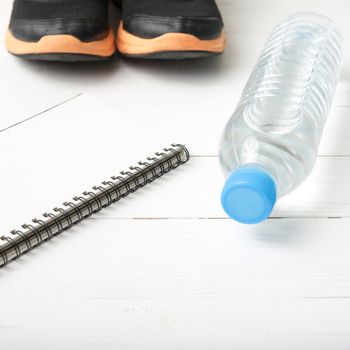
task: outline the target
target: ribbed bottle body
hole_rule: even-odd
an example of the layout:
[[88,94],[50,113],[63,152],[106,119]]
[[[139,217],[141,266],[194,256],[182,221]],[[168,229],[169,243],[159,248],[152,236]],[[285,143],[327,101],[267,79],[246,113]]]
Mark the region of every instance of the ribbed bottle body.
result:
[[310,13],[301,13],[289,17],[275,28],[268,39],[261,55],[245,87],[239,104],[234,114],[227,124],[222,136],[220,148],[220,159],[223,170],[227,174],[240,167],[249,166],[257,166],[266,170],[276,182],[278,197],[288,193],[300,184],[309,174],[314,166],[322,133],[335,92],[341,65],[341,38],[332,21],[322,16]]

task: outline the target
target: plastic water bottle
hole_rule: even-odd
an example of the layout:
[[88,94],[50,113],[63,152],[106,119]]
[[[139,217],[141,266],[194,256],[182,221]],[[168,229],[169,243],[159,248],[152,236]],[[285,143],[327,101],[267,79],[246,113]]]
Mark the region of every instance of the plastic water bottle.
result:
[[220,162],[227,178],[221,197],[222,206],[230,217],[242,223],[252,224],[260,222],[269,217],[277,199],[295,189],[310,173],[316,160],[319,143],[335,91],[341,65],[341,39],[332,21],[325,17],[310,13],[300,13],[288,17],[272,32],[245,88],[238,106],[234,114],[227,124],[222,137],[220,149]]

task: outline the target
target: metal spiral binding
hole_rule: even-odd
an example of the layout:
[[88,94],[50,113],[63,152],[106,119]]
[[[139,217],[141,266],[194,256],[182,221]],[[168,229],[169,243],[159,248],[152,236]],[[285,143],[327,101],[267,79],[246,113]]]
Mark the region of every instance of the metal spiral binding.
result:
[[80,195],[75,197],[71,201],[63,203],[63,207],[55,207],[51,213],[44,213],[41,219],[36,218],[32,220],[32,224],[26,224],[22,225],[23,230],[12,230],[8,235],[0,236],[0,267],[30,251],[35,247],[77,224],[81,221],[144,186],[150,183],[172,170],[185,163],[189,160],[190,155],[185,146],[177,144],[172,144],[171,147],[164,148],[162,152],[155,153],[153,157],[148,157],[146,161],[138,162],[136,166],[132,166],[126,171],[122,171],[119,175],[114,176]]

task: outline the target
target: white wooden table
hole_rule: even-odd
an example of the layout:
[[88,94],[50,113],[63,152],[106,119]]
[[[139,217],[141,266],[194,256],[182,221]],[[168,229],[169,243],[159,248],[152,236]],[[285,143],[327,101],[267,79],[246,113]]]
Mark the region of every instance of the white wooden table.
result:
[[[74,112],[92,98],[184,140],[193,154],[192,161],[180,176],[173,176],[147,193],[139,195],[84,225],[74,228],[74,234],[66,233],[29,255],[0,271],[0,349],[118,349],[122,350],[151,349],[197,350],[256,349],[350,350],[350,135],[350,0],[220,0],[219,4],[225,20],[228,43],[227,52],[220,58],[198,62],[147,62],[116,59],[110,63],[81,65],[41,64],[26,62],[8,55],[3,46],[0,47],[0,128],[4,134],[9,126],[40,114],[44,118],[47,110],[64,106]],[[258,226],[244,226],[227,219],[219,205],[218,196],[223,183],[217,160],[217,145],[221,130],[232,112],[269,31],[287,14],[304,10],[323,13],[334,19],[343,33],[345,52],[344,66],[332,112],[325,131],[316,168],[305,184],[279,203],[271,219]],[[0,0],[0,37],[4,36],[11,7],[11,0]],[[79,257],[75,255],[77,247],[82,247]],[[66,259],[56,259],[62,251]]]

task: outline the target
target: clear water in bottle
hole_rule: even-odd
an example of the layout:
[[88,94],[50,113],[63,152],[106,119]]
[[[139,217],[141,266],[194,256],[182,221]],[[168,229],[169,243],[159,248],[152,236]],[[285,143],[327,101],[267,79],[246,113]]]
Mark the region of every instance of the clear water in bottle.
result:
[[222,136],[220,148],[220,162],[227,179],[221,197],[223,208],[230,217],[242,223],[259,223],[270,215],[277,199],[295,189],[310,173],[316,160],[318,148],[324,125],[328,115],[335,92],[341,65],[341,38],[333,22],[327,18],[313,13],[300,13],[289,17],[276,27],[269,37],[261,55],[245,87],[237,109],[227,124]]

